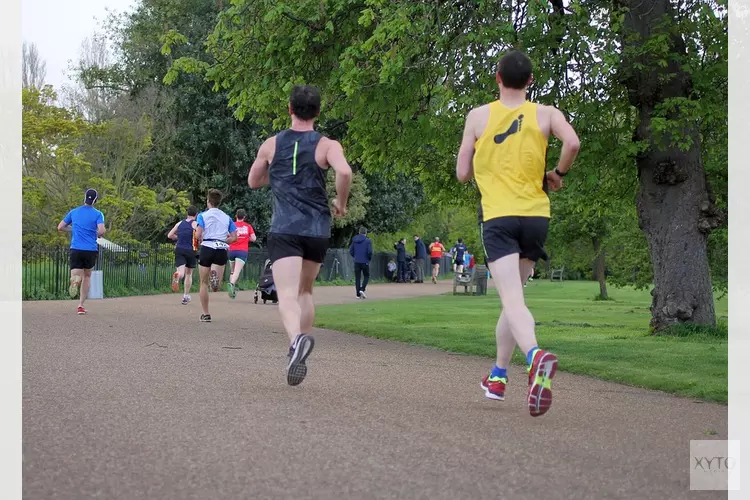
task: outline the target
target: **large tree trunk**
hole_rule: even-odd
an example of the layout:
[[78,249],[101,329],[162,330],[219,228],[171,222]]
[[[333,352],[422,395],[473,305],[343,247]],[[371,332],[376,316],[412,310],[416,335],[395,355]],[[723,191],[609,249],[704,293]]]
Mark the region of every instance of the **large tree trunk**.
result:
[[[691,98],[692,84],[690,76],[679,62],[686,53],[685,45],[679,33],[674,30],[675,13],[669,0],[615,0],[615,4],[630,9],[625,13],[623,44],[624,54],[622,72],[631,104],[638,110],[640,121],[633,140],[646,143],[647,149],[636,157],[640,187],[637,199],[640,226],[646,235],[654,272],[651,327],[657,331],[674,324],[687,322],[715,326],[715,314],[707,250],[707,234],[718,225],[719,218],[708,192],[701,158],[699,133],[696,125],[684,119],[680,124],[682,138],[692,139],[688,149],[677,147],[671,137],[658,137],[651,127],[656,106],[670,98]],[[670,44],[666,67],[659,64],[659,56],[643,51],[645,40],[666,33]],[[679,115],[675,113],[667,119],[679,120]]]
[[592,240],[596,257],[594,264],[594,270],[595,278],[599,282],[600,290],[599,298],[606,300],[609,299],[606,282],[606,270],[605,249],[600,238],[594,237]]

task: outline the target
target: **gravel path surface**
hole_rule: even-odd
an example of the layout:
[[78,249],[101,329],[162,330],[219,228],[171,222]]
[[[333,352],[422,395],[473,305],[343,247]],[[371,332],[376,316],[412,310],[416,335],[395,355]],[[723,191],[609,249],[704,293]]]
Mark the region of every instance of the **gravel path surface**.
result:
[[[23,364],[24,499],[190,500],[257,499],[625,499],[726,498],[726,492],[689,492],[689,440],[727,438],[727,407],[561,373],[555,379],[555,403],[547,415],[534,419],[527,414],[524,402],[526,378],[522,368],[512,367],[506,402],[486,401],[479,386],[491,360],[318,329],[306,382],[295,388],[285,385],[284,362],[287,346],[275,305],[252,305],[252,292],[245,291],[233,302],[224,293],[212,294],[212,324],[201,324],[197,293],[188,307],[179,305],[179,294],[89,301],[87,317],[76,316],[74,300],[23,303]],[[436,285],[373,285],[367,290],[371,300],[448,292],[449,284]],[[355,301],[350,287],[321,287],[315,291],[318,304]]]

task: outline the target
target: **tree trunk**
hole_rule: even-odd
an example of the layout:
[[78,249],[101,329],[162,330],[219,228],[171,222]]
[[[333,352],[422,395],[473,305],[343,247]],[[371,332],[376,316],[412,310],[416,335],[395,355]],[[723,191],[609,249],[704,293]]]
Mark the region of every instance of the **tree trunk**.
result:
[[[640,186],[637,201],[639,224],[646,236],[654,272],[654,288],[652,292],[651,327],[657,331],[678,323],[691,323],[715,326],[715,313],[707,250],[707,234],[719,224],[719,218],[707,189],[700,149],[700,137],[696,124],[685,119],[680,120],[679,109],[666,119],[679,121],[681,137],[691,139],[690,147],[677,147],[671,137],[662,137],[652,129],[656,106],[668,99],[692,97],[692,79],[679,60],[687,53],[684,42],[675,29],[675,13],[669,0],[616,0],[614,4],[629,8],[624,20],[622,77],[628,91],[630,102],[639,112],[639,123],[634,133],[634,141],[645,143],[646,148],[636,159]],[[646,39],[666,34],[669,45],[665,68],[656,53],[643,50]]]
[[599,297],[605,300],[609,299],[606,282],[606,272],[605,249],[600,238],[594,237],[592,240],[596,257],[594,263],[594,273],[600,287],[600,292]]

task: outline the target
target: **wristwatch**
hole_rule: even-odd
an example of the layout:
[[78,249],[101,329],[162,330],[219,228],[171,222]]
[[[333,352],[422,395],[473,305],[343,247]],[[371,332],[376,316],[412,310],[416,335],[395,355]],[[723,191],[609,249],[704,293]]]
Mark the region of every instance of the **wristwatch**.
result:
[[554,171],[558,176],[563,177],[567,175],[569,173],[567,172],[562,172],[556,167],[554,170]]

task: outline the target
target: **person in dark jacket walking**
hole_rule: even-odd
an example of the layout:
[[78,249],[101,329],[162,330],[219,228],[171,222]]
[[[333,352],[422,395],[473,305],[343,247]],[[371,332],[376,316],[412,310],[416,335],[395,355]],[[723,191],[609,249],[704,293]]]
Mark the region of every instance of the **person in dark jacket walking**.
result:
[[416,279],[416,283],[424,283],[424,271],[425,261],[428,255],[427,252],[427,248],[425,244],[421,239],[419,235],[414,235],[415,245],[415,260],[416,272],[417,276]]
[[372,242],[367,236],[367,229],[362,226],[359,230],[359,234],[354,237],[349,250],[350,255],[354,258],[355,286],[356,296],[361,299],[367,299],[365,292],[369,281],[370,275],[369,264],[372,258],[373,253]]
[[402,283],[406,281],[407,271],[406,249],[405,245],[407,240],[403,238],[393,246],[398,254],[396,259],[397,263],[397,268],[398,282]]

